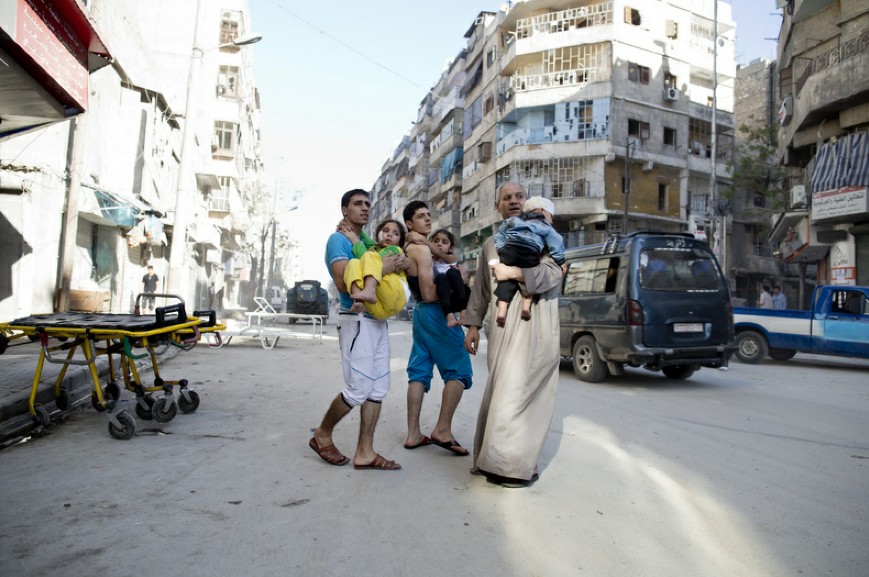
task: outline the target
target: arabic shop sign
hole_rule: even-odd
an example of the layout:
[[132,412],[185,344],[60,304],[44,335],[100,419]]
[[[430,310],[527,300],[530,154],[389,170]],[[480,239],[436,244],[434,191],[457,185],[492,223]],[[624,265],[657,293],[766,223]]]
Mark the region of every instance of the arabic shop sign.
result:
[[844,187],[836,189],[812,193],[812,218],[816,221],[825,219],[869,213],[869,195],[867,195],[867,187]]

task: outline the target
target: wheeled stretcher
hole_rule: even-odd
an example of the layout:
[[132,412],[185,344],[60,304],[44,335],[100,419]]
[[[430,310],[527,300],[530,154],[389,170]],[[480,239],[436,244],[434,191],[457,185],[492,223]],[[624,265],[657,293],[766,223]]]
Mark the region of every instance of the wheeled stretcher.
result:
[[[35,403],[45,361],[63,365],[54,385],[55,404],[62,412],[71,406],[70,392],[61,385],[70,365],[88,366],[94,387],[90,400],[96,409],[107,414],[109,434],[116,439],[129,439],[135,434],[136,420],[117,404],[121,394],[116,375],[115,356],[119,359],[118,366],[126,389],[135,395],[135,412],[141,419],[167,423],[174,418],[179,408],[184,413],[191,413],[199,407],[199,395],[188,387],[187,379],[165,380],[160,376],[157,357],[172,345],[187,351],[197,344],[204,334],[213,333],[216,343],[210,346],[221,346],[220,332],[225,326],[217,322],[215,311],[194,311],[193,316],[187,316],[183,302],[157,308],[154,315],[141,315],[102,313],[56,313],[35,315],[0,324],[0,354],[17,339],[26,338],[34,342],[38,341],[41,348],[28,402],[29,411],[36,422],[47,427],[53,420],[46,407]],[[144,386],[135,361],[149,356],[155,378],[153,386]],[[108,357],[109,379],[105,388],[101,387],[96,361],[101,354]],[[173,392],[178,387],[177,404]],[[163,392],[157,397],[150,394],[157,391]]]

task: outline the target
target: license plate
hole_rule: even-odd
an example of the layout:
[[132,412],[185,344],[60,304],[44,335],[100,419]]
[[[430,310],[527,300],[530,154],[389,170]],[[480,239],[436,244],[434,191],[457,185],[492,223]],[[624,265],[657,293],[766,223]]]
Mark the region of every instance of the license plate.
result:
[[703,323],[674,323],[674,333],[684,333],[703,332]]

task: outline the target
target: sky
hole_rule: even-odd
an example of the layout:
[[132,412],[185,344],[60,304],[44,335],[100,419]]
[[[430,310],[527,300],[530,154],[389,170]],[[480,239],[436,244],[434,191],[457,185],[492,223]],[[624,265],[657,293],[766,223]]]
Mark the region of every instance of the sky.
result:
[[[384,163],[416,120],[419,105],[448,63],[466,46],[464,36],[480,11],[497,12],[504,1],[486,0],[385,0],[316,2],[309,0],[248,0],[253,32],[263,34],[263,40],[253,46],[254,73],[261,100],[261,129],[266,189],[276,191],[276,216],[301,246],[301,278],[285,280],[329,279],[323,256],[325,241],[340,218],[340,195],[352,188],[372,189]],[[737,25],[737,63],[746,63],[758,57],[774,58],[781,18],[773,0],[732,0],[732,13]]]

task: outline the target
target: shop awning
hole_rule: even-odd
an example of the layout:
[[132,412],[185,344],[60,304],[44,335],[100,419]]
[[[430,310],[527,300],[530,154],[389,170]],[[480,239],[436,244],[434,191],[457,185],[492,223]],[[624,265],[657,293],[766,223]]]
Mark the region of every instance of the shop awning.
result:
[[830,249],[830,245],[805,245],[783,260],[786,262],[795,263],[812,264],[816,263],[826,257]]
[[823,144],[818,151],[814,159],[814,168],[811,180],[812,192],[832,191],[846,187],[864,187],[869,186],[869,132],[860,132],[842,136]]
[[84,112],[88,107],[88,75],[111,63],[111,55],[95,29],[87,11],[79,0],[7,0],[9,6],[0,11],[0,92],[0,139],[63,120]]
[[133,199],[125,198],[117,194],[91,184],[82,183],[79,195],[79,216],[94,223],[106,226],[117,226],[127,228],[134,228],[142,214],[149,210],[144,204]]

